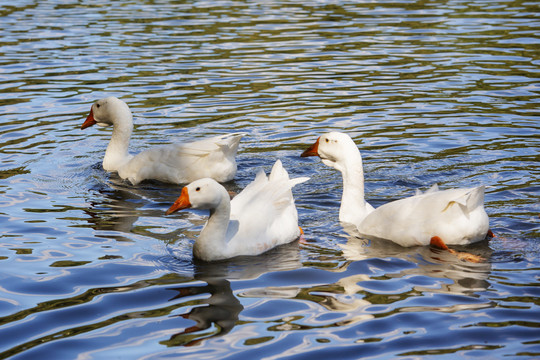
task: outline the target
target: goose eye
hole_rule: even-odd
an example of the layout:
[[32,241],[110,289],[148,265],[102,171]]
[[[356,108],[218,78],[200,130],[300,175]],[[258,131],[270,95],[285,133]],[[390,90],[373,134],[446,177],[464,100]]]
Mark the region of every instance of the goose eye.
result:
[[327,138],[325,139],[326,143],[329,143],[329,139]]
[[99,108],[101,105],[98,103],[96,103],[96,107]]
[[200,192],[200,187],[197,187],[195,190],[198,192],[199,190]]

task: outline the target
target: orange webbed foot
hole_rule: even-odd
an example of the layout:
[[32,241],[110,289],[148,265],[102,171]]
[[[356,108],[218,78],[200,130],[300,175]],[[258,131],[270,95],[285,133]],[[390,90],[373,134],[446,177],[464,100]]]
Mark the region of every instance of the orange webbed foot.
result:
[[430,240],[430,245],[437,248],[444,250],[450,250],[448,247],[441,238],[437,236],[433,236]]
[[455,254],[459,259],[467,261],[473,263],[480,263],[485,261],[486,259],[481,256],[480,256],[465,252],[455,252]]
[[449,248],[439,236],[435,236],[430,239],[430,245],[434,247],[439,249],[448,251],[452,254],[456,256],[461,260],[462,260],[474,263],[479,263],[485,261],[486,259],[480,256],[476,255],[466,252],[460,252]]
[[302,228],[299,225],[298,227],[300,231],[299,242],[301,244],[306,244],[308,243],[305,238],[304,236],[304,232]]

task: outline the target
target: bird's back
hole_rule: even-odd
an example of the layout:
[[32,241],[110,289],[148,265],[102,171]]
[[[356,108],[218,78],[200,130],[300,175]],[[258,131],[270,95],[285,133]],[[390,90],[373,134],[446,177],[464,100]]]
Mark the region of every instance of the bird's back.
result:
[[481,240],[485,237],[489,227],[489,221],[483,205],[484,201],[484,186],[474,188],[462,189],[452,189],[441,191],[431,191],[385,204],[378,208],[368,215],[358,227],[359,231],[368,237],[390,240],[404,246],[428,245],[432,236],[438,236],[447,244],[467,244]]
[[118,172],[121,178],[125,178],[134,184],[138,183],[146,179],[152,179],[176,184],[188,183],[204,177],[212,178],[219,182],[225,182],[233,179],[236,173],[237,167],[235,158],[240,140],[244,134],[240,133],[223,135],[184,144],[173,144],[154,147],[143,151],[135,156],[124,166]]
[[273,247],[290,242],[299,237],[300,233],[298,226],[298,216],[291,189],[294,185],[308,180],[308,178],[302,178],[290,179],[279,159],[274,166],[268,178],[262,170],[249,185],[231,201],[231,224],[228,235],[231,247],[248,248],[252,254],[261,253]]

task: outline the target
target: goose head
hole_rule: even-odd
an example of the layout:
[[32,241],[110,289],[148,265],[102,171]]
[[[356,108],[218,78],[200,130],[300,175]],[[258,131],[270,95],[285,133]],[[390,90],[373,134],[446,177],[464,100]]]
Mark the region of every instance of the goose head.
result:
[[177,211],[188,208],[205,209],[216,209],[220,204],[224,195],[228,198],[228,195],[224,187],[211,178],[204,178],[195,181],[184,187],[181,192],[181,195],[167,211],[166,214],[168,215]]
[[123,101],[113,96],[105,98],[96,101],[91,107],[90,113],[81,127],[81,130],[96,124],[100,126],[109,126],[114,125],[118,122],[126,120],[123,119],[129,119],[131,122],[131,112],[127,104]]
[[335,132],[330,132],[320,136],[314,144],[312,145],[301,154],[302,157],[313,156],[319,156],[324,164],[339,170],[343,169],[345,163],[352,159],[357,159],[359,155],[359,151],[351,137],[345,133]]

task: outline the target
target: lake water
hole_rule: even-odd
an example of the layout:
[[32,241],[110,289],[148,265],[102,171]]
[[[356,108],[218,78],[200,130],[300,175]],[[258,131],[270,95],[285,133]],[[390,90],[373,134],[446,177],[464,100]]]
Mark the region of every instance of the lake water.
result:
[[[252,359],[373,358],[381,359],[540,358],[540,214],[539,9],[536,1],[484,1],[352,1],[340,0],[296,1],[51,1],[0,1],[0,359],[153,359],[186,358]],[[130,148],[133,153],[156,144],[186,141],[234,131],[246,131],[238,153],[239,175],[225,187],[236,192],[280,158],[293,177],[310,176],[311,180],[293,189],[305,239],[257,256],[210,264],[193,261],[191,247],[208,214],[202,211],[184,211],[168,217],[163,214],[180,193],[180,186],[147,181],[135,187],[102,170],[101,162],[111,129],[95,127],[79,130],[94,100],[111,95],[123,98],[133,110],[136,125]],[[317,159],[298,157],[322,133],[335,129],[350,133],[364,156],[367,198],[375,207],[438,183],[441,188],[487,185],[485,204],[495,239],[464,248],[488,260],[474,265],[428,247],[407,248],[362,240],[337,221],[342,177]]]

